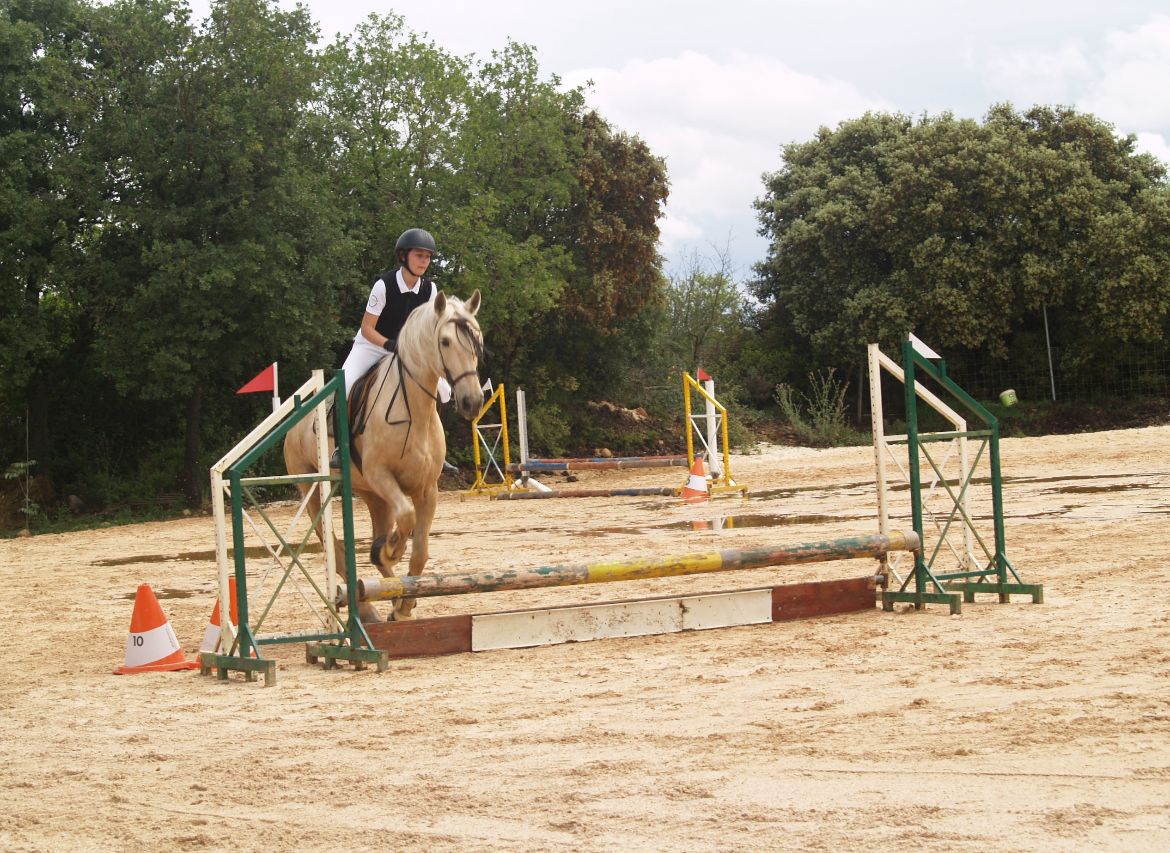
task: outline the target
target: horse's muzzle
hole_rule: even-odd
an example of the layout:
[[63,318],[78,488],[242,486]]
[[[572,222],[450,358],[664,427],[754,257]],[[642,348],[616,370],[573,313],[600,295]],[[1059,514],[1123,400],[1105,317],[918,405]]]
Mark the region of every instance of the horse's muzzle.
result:
[[484,393],[482,389],[477,387],[473,387],[468,389],[465,393],[457,393],[455,396],[456,407],[461,415],[468,420],[474,419],[479,413],[483,405]]

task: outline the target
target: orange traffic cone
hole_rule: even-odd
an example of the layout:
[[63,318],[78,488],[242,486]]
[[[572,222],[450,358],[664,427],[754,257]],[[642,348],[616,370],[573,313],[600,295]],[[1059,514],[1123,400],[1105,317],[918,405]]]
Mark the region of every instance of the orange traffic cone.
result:
[[709,493],[703,465],[702,457],[696,456],[692,465],[689,478],[681,493],[685,501],[693,503],[708,500]]
[[115,674],[127,674],[144,672],[181,670],[198,668],[198,664],[187,660],[174,632],[149,584],[141,584],[137,590],[126,650],[124,665],[115,670]]
[[[221,634],[220,609],[220,603],[217,597],[209,622],[199,648],[198,653],[208,652],[216,653]],[[238,610],[236,592],[236,584],[234,576],[229,576],[228,585],[230,604],[229,610],[232,627],[238,626]]]

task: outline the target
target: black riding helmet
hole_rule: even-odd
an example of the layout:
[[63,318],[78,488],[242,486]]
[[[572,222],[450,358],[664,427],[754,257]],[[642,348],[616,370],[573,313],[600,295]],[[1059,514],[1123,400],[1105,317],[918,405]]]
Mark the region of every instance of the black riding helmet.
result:
[[403,232],[397,240],[395,248],[395,255],[401,265],[406,265],[406,254],[412,249],[422,249],[430,251],[433,255],[436,251],[436,244],[431,234],[422,228],[412,228]]

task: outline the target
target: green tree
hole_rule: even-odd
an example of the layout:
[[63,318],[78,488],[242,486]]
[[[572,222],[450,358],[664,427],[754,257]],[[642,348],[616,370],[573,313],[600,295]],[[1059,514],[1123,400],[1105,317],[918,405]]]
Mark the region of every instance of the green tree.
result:
[[350,314],[359,316],[373,274],[393,263],[392,247],[398,232],[418,225],[434,232],[440,249],[431,273],[442,287],[466,297],[478,286],[487,296],[479,320],[492,341],[497,378],[507,378],[535,319],[555,306],[569,268],[566,252],[552,242],[540,227],[568,206],[575,185],[571,158],[576,139],[567,130],[581,98],[578,92],[560,93],[556,80],[542,80],[532,49],[512,42],[485,62],[455,57],[410,31],[400,15],[371,16],[353,35],[324,51],[325,80],[323,106],[338,142],[334,175],[351,208],[350,225],[361,248],[362,272],[355,277]]
[[612,131],[598,114],[586,111],[580,90],[563,91],[558,78],[542,76],[533,47],[511,42],[484,61],[454,57],[411,32],[399,15],[374,16],[324,52],[323,110],[338,142],[334,177],[351,205],[350,219],[366,269],[355,284],[349,312],[358,317],[372,275],[390,261],[389,248],[400,230],[421,224],[435,233],[440,249],[432,273],[442,286],[465,296],[478,286],[487,296],[480,316],[493,355],[486,367],[497,380],[510,381],[517,372],[575,387],[579,376],[596,372],[597,341],[662,299],[663,281],[657,250],[657,222],[666,193],[665,169],[640,140]]
[[99,127],[92,137],[93,157],[109,164],[105,217],[94,235],[90,274],[83,283],[95,325],[97,358],[122,395],[180,407],[185,418],[184,488],[191,504],[198,504],[203,481],[202,434],[207,401],[221,403],[240,381],[271,360],[280,360],[296,374],[322,359],[339,337],[335,270],[349,267],[349,248],[319,151],[300,119],[314,95],[317,70],[310,48],[317,31],[302,7],[287,13],[262,0],[220,0],[197,32],[173,3],[118,2],[103,9],[94,27],[95,65],[100,76]]
[[693,252],[683,260],[681,271],[669,278],[667,294],[668,318],[674,350],[677,354],[680,367],[692,370],[699,365],[711,371],[728,343],[737,336],[744,323],[745,308],[743,295],[733,279],[729,252],[725,249],[717,252],[712,260]]
[[372,15],[351,34],[326,47],[321,56],[322,75],[321,94],[315,109],[334,142],[329,181],[346,204],[346,227],[358,248],[351,298],[346,306],[356,320],[364,306],[373,276],[394,262],[393,247],[398,234],[410,227],[429,227],[444,245],[446,236],[434,224],[444,188],[452,174],[468,96],[468,61],[451,55],[407,29],[401,15]]
[[665,165],[639,137],[615,130],[597,113],[589,110],[578,117],[573,132],[581,141],[574,165],[576,183],[570,205],[548,227],[549,238],[568,252],[572,264],[558,308],[545,314],[529,333],[532,354],[525,369],[535,383],[568,413],[578,409],[581,397],[602,396],[641,405],[645,400],[644,388],[668,381],[659,332],[663,331],[666,287],[658,245],[658,222],[669,191]]
[[571,256],[548,227],[570,207],[577,184],[574,163],[581,146],[575,123],[582,102],[579,91],[560,92],[558,79],[542,77],[532,47],[511,42],[475,68],[466,106],[466,119],[460,139],[454,179],[449,184],[448,205],[451,254],[443,260],[455,286],[464,293],[481,286],[487,295],[480,318],[490,338],[493,355],[488,367],[498,380],[510,381],[517,363],[529,350],[535,324],[560,304],[572,266]]
[[85,196],[96,164],[87,164],[77,149],[89,117],[84,97],[85,7],[69,0],[6,0],[0,3],[0,163],[0,270],[0,413],[30,412],[33,454],[42,459],[52,458],[48,410],[53,386],[77,336],[78,310],[67,291],[67,283],[82,263],[77,241],[93,212],[92,199]]
[[766,195],[755,203],[763,231],[771,240],[768,257],[756,267],[755,293],[765,305],[783,306],[776,318],[791,317],[791,334],[808,342],[821,365],[855,365],[864,344],[875,340],[892,347],[909,330],[940,347],[980,350],[1002,357],[1017,332],[1038,321],[1045,306],[1061,308],[1070,322],[1065,343],[1085,356],[1107,353],[1119,341],[1150,341],[1162,337],[1170,305],[1170,237],[1165,229],[1167,202],[1165,167],[1149,156],[1136,154],[1134,137],[1116,137],[1110,125],[1068,108],[1035,107],[1022,114],[1003,104],[992,109],[983,123],[943,115],[915,120],[899,115],[869,114],[784,148],[784,168],[766,177]]

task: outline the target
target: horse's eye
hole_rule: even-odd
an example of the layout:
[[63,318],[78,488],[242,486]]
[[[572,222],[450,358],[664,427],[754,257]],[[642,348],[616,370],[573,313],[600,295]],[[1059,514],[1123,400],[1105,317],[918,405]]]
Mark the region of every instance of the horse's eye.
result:
[[449,347],[451,342],[447,339],[443,339],[441,342],[441,346],[445,347]]

